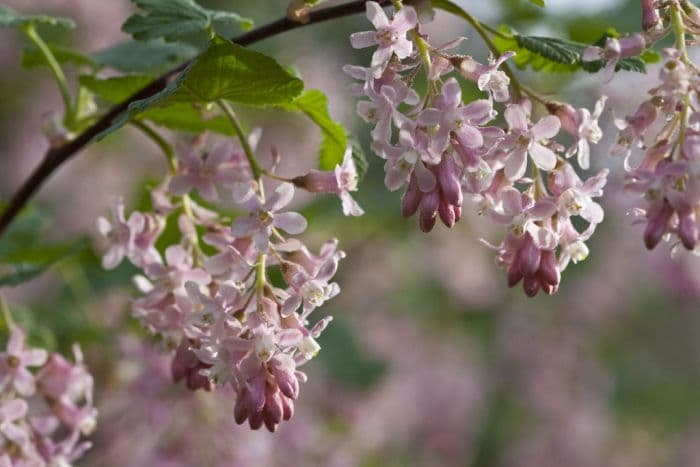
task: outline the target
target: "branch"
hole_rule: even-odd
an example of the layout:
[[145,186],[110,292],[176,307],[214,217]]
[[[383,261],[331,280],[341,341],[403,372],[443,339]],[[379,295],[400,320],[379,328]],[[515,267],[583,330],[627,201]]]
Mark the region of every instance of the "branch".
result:
[[[96,122],[85,130],[74,139],[60,147],[49,149],[40,163],[11,199],[0,217],[0,237],[22,209],[51,175],[58,168],[92,141],[94,137],[110,126],[115,118],[128,108],[132,102],[150,97],[164,89],[171,79],[186,68],[190,62],[186,62],[168,71],[120,103],[114,106]],[[254,43],[291,30],[333,19],[364,12],[366,0],[356,0],[345,4],[316,11],[310,13],[308,22],[304,23],[295,22],[285,17],[274,21],[232,39],[231,41],[243,47]],[[388,0],[376,0],[381,4],[388,3]]]

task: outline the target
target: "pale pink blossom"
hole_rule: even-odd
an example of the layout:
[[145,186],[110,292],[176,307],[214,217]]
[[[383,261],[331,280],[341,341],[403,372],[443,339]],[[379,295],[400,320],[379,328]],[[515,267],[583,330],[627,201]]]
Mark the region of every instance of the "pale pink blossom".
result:
[[375,27],[377,31],[370,31],[354,33],[350,36],[351,43],[354,48],[365,48],[377,45],[377,49],[373,55],[371,65],[375,77],[379,77],[394,53],[400,60],[409,57],[413,50],[413,43],[405,36],[408,32],[417,26],[418,20],[415,10],[408,5],[395,13],[394,17],[390,20],[379,4],[370,0],[366,4],[368,18]]

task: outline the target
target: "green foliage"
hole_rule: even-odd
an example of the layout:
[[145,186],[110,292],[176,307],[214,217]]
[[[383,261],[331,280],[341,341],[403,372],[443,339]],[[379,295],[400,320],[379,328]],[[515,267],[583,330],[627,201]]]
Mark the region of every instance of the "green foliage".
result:
[[540,7],[545,7],[545,1],[543,0],[529,0],[530,2]]
[[78,253],[87,246],[84,241],[78,241],[71,244],[54,245],[46,246],[43,245],[28,249],[14,252],[4,259],[0,266],[0,287],[7,286],[15,286],[33,279],[44,273],[50,267],[60,260]]
[[245,29],[251,28],[253,24],[252,20],[244,18],[233,12],[209,10],[202,7],[192,0],[133,0],[136,5],[145,11],[145,15],[135,14],[128,18],[121,28],[124,32],[132,34],[135,39],[144,40],[163,38],[167,41],[173,41],[187,39],[197,35],[204,35],[208,36],[218,28],[233,24]]
[[148,98],[133,102],[126,111],[116,118],[112,125],[95,138],[100,139],[124,125],[128,121],[147,110],[158,106],[174,113],[178,109],[171,106],[180,103],[205,103],[214,102],[221,99],[243,104],[262,107],[266,106],[290,104],[303,91],[303,82],[291,74],[273,59],[263,54],[246,49],[218,36],[212,40],[208,49],[195,59],[190,64],[175,80],[162,91]]
[[468,20],[469,15],[459,6],[449,0],[431,0],[431,4],[434,8],[443,10],[454,15],[462,18]]
[[225,135],[232,136],[235,132],[228,118],[220,115],[209,118],[202,117],[202,108],[200,105],[188,103],[178,103],[165,107],[154,107],[149,109],[137,117],[138,120],[148,120],[156,124],[173,130],[194,133],[200,133],[208,130]]
[[[79,66],[87,66],[93,68],[98,66],[94,60],[78,51],[56,44],[46,44],[55,58],[57,62],[62,64],[67,63],[73,64]],[[22,51],[21,64],[24,68],[35,68],[49,65],[48,64],[45,57],[37,48],[29,48]]]
[[151,82],[152,78],[147,75],[134,74],[107,78],[101,78],[91,75],[83,75],[79,77],[80,84],[104,100],[110,103],[117,103],[124,100]]
[[358,140],[352,134],[347,134],[348,141],[351,145],[352,149],[352,157],[357,169],[358,175],[358,179],[363,179],[367,172],[369,168],[369,162],[367,157],[362,146]]
[[162,40],[155,40],[151,41],[131,41],[120,43],[93,54],[91,59],[101,67],[108,67],[128,73],[142,73],[155,72],[171,68],[195,56],[199,52],[196,48],[190,45],[175,42],[167,43]]
[[81,251],[86,245],[84,241],[80,241],[69,244],[63,244],[47,245],[41,240],[44,223],[40,214],[34,210],[30,209],[23,212],[16,222],[12,224],[11,228],[0,237],[0,286],[14,286],[35,278],[44,272],[51,266],[60,260]]
[[321,144],[319,159],[319,167],[323,170],[333,170],[337,165],[342,163],[343,158],[347,145],[347,141],[346,130],[338,123],[332,119],[328,110],[328,99],[320,90],[308,90],[294,100],[291,104],[284,106],[285,109],[300,111],[307,115],[321,130],[323,137]]
[[[519,35],[506,26],[502,26],[500,30],[502,34],[494,37],[494,43],[501,52],[510,51],[516,51],[516,56],[512,59],[519,68],[529,67],[535,70],[540,70],[552,72],[571,72],[582,70],[592,73],[600,71],[605,65],[605,61],[601,60],[590,62],[584,62],[582,58],[583,50],[590,45],[559,38]],[[653,59],[656,55],[650,50],[639,57],[630,57],[620,60],[616,66],[616,71],[624,70],[645,73],[646,69],[643,58]]]
[[44,15],[22,15],[17,13],[8,7],[0,5],[0,27],[22,28],[28,26],[40,24],[45,25],[72,29],[75,27],[75,23],[71,19],[60,17],[55,17]]

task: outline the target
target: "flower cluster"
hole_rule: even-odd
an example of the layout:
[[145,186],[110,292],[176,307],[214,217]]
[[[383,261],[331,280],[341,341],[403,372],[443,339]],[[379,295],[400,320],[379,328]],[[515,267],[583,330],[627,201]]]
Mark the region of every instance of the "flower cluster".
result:
[[[680,245],[694,252],[698,243],[698,213],[700,209],[700,114],[698,110],[698,94],[700,90],[700,73],[685,51],[683,33],[679,39],[683,47],[664,49],[665,60],[659,71],[659,83],[648,92],[649,97],[639,105],[635,113],[615,122],[620,131],[616,142],[611,149],[611,154],[625,157],[626,188],[643,199],[643,204],[633,209],[639,223],[645,224],[643,238],[647,249],[653,249],[662,239],[673,240],[673,249]],[[682,29],[693,30],[692,16],[679,15],[677,26]],[[682,8],[678,4],[669,8]]]
[[[144,272],[133,279],[143,295],[133,302],[133,313],[151,332],[160,335],[173,351],[172,374],[175,381],[184,380],[188,388],[209,390],[230,385],[237,395],[234,410],[236,423],[247,421],[254,430],[264,426],[274,432],[279,423],[292,417],[300,383],[307,379],[299,367],[315,356],[320,348],[316,340],[332,318],[324,318],[311,325],[309,319],[311,312],[339,293],[338,284],[330,282],[344,253],[338,250],[336,239],[325,243],[317,255],[291,235],[303,233],[308,223],[301,214],[285,209],[294,196],[294,184],[315,192],[329,192],[339,194],[347,214],[361,214],[362,210],[347,192],[356,189],[357,174],[349,151],[344,162],[331,172],[314,171],[278,184],[273,188],[264,186],[257,162],[247,159],[249,155],[228,141],[207,150],[200,145],[179,146],[173,173],[152,192],[154,211],[149,213],[135,212],[126,218],[122,201],[116,201],[112,223],[103,217],[97,221],[100,229],[112,243],[103,259],[105,268],[115,267],[124,257]],[[174,219],[181,234],[179,242],[160,249],[155,247],[169,221]],[[232,220],[194,200],[195,191],[202,198],[240,214]],[[256,148],[259,132],[252,132],[248,148]]]
[[91,443],[82,439],[82,435],[89,435],[95,429],[97,412],[93,404],[93,379],[83,364],[80,349],[74,346],[75,364],[56,353],[48,353],[42,349],[28,348],[25,342],[25,332],[20,328],[12,324],[6,350],[0,353],[0,466],[68,466],[81,457],[85,451],[91,447]]
[[[488,63],[481,63],[472,57],[448,52],[461,44],[462,38],[434,48],[422,33],[417,14],[410,6],[403,7],[390,19],[376,2],[367,2],[367,16],[377,30],[351,34],[351,43],[356,48],[377,46],[369,68],[346,66],[344,71],[361,82],[352,87],[354,94],[369,99],[358,102],[358,115],[375,126],[371,133],[373,151],[385,161],[385,184],[392,192],[406,186],[401,203],[402,214],[407,218],[418,212],[420,229],[430,232],[439,218],[449,228],[461,218],[465,196],[476,203],[479,211],[507,227],[506,239],[497,247],[498,263],[508,269],[508,285],[513,286],[522,280],[526,294],[533,297],[540,289],[550,294],[557,290],[561,272],[571,260],[575,262],[584,259],[588,252],[585,242],[603,219],[603,210],[592,198],[601,196],[607,175],[605,170],[584,182],[567,159],[576,155],[581,169],[589,168],[590,143],[597,143],[603,135],[597,122],[606,100],[601,99],[593,112],[536,97],[550,115],[534,120],[531,101],[523,97],[521,88],[511,88],[511,78],[502,67],[513,51],[489,58]],[[454,73],[476,84],[486,97],[464,104],[460,82]],[[425,96],[420,95],[411,87],[421,68],[428,81]],[[568,149],[552,140],[563,129],[575,140]],[[588,225],[580,232],[571,220],[578,216]],[[500,108],[508,127],[495,126]]]

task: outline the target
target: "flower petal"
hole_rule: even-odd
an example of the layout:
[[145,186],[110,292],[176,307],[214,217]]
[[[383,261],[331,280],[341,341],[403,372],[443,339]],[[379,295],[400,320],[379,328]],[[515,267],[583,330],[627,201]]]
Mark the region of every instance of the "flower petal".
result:
[[538,143],[534,143],[530,146],[529,151],[531,156],[536,165],[540,168],[547,171],[551,171],[556,165],[556,155],[553,151]]
[[282,213],[278,213],[274,216],[273,225],[280,228],[290,234],[298,234],[303,232],[307,226],[307,221],[301,214],[294,212],[286,212]]

